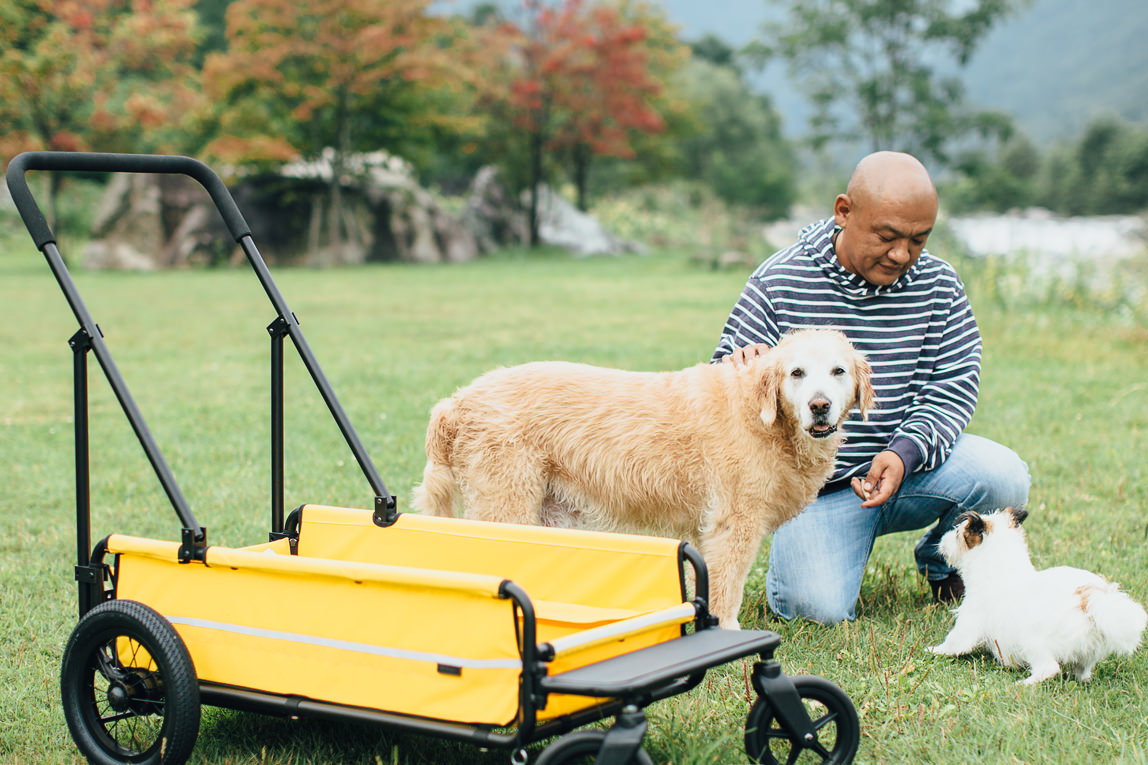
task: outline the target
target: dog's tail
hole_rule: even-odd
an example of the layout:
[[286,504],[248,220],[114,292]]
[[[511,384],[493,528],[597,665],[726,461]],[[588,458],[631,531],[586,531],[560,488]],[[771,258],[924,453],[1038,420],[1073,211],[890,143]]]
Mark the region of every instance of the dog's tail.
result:
[[1125,593],[1116,584],[1110,583],[1105,587],[1087,587],[1081,594],[1086,612],[1099,632],[1103,635],[1114,650],[1122,654],[1132,654],[1140,645],[1142,634],[1148,625],[1148,614],[1142,606]]
[[453,446],[457,431],[454,415],[454,408],[452,399],[443,399],[432,409],[426,433],[425,449],[427,457],[422,483],[414,489],[412,504],[414,508],[425,514],[444,517],[454,517],[458,495],[458,486],[451,466]]

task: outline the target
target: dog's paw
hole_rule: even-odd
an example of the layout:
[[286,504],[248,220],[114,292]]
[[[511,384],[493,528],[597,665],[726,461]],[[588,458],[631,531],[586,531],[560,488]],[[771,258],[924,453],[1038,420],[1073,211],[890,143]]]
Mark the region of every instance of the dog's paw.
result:
[[958,655],[958,653],[942,643],[928,648],[928,649],[932,654],[951,656]]

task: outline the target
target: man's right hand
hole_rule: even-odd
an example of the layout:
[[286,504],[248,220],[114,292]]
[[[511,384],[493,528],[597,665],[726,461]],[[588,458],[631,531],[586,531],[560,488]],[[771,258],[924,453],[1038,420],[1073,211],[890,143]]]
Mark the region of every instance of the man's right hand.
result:
[[772,347],[765,343],[752,344],[754,345],[743,346],[735,349],[729,354],[722,358],[723,363],[731,362],[739,365],[748,363],[751,360],[767,352]]

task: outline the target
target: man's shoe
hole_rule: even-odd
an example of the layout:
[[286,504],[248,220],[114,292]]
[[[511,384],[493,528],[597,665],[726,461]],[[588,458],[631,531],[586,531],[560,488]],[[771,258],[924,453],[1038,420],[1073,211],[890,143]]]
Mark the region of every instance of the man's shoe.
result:
[[958,573],[954,572],[943,579],[929,581],[934,598],[937,602],[945,604],[952,604],[959,600],[964,594],[964,586],[963,581]]

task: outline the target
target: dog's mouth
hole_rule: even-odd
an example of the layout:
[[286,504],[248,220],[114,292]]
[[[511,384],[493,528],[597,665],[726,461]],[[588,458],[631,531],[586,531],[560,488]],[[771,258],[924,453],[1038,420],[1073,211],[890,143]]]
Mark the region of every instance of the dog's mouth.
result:
[[816,439],[821,439],[832,435],[837,432],[838,427],[835,425],[824,423],[821,423],[812,425],[807,431],[810,436]]

